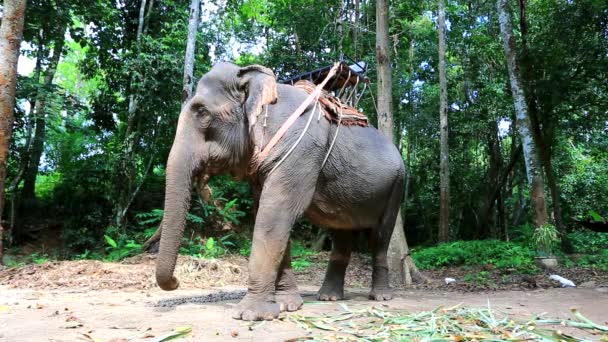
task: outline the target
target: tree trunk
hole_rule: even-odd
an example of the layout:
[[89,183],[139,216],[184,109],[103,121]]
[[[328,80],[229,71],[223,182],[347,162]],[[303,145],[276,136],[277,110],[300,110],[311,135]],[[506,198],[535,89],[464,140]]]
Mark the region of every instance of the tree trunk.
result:
[[490,121],[488,127],[489,131],[487,138],[489,161],[489,167],[487,173],[487,181],[485,182],[486,196],[478,215],[477,229],[476,238],[487,238],[490,236],[494,238],[492,229],[488,229],[491,225],[490,219],[496,198],[503,184],[500,184],[499,179],[499,175],[502,159],[501,161],[500,148],[498,134],[498,124],[494,121]]
[[537,142],[535,141],[524,91],[521,80],[520,72],[516,54],[515,40],[513,33],[510,10],[508,4],[508,0],[497,0],[497,8],[499,16],[500,31],[507,64],[510,82],[519,131],[523,149],[528,182],[531,188],[531,201],[534,214],[534,224],[538,227],[547,223],[547,213],[545,205],[544,188],[544,182],[542,176],[542,172],[537,151]]
[[7,170],[7,162],[14,118],[13,114],[15,103],[15,99],[17,76],[17,69],[20,45],[23,35],[24,20],[26,4],[26,0],[5,0],[3,3],[3,15],[0,27],[0,264],[3,264],[3,239],[2,214],[4,206],[4,196],[5,182]]
[[359,54],[358,53],[358,46],[359,28],[360,22],[359,24],[360,8],[360,1],[358,0],[354,0],[354,9],[353,28],[352,32],[353,46],[353,58],[358,59]]
[[182,106],[189,100],[192,95],[193,87],[193,78],[194,60],[199,19],[200,15],[200,0],[191,0],[190,12],[187,43],[184,66],[182,100]]
[[[43,153],[46,134],[46,107],[47,95],[51,92],[53,80],[59,63],[65,42],[65,32],[67,28],[67,23],[63,23],[53,47],[53,52],[46,71],[43,85],[37,95],[33,110],[36,120],[36,126],[29,156],[29,161],[24,176],[24,185],[22,191],[22,200],[36,200],[35,192],[36,180],[41,157]],[[58,9],[57,13],[60,14],[62,12]]]
[[[33,92],[28,100],[31,107],[25,118],[25,142],[20,152],[20,164],[19,169],[11,183],[8,189],[11,198],[11,202],[9,218],[9,228],[5,233],[8,247],[12,246],[13,237],[15,235],[15,224],[16,212],[19,205],[18,187],[21,182],[29,164],[35,125],[35,114],[33,109],[40,89],[37,86],[37,91]],[[37,43],[38,47],[37,52],[36,62],[32,79],[34,83],[38,86],[40,81],[40,76],[42,72],[42,61],[48,58],[45,53],[43,38],[44,34],[43,29],[40,29],[37,38]]]
[[[376,52],[378,75],[378,129],[392,141],[394,140],[393,136],[394,124],[392,114],[392,87],[390,65],[390,55],[388,29],[388,0],[377,0],[376,5]],[[415,265],[410,255],[409,250],[405,236],[401,216],[401,212],[399,211],[395,227],[388,250],[388,259],[390,274],[397,275],[396,283],[403,284],[410,286],[412,281],[419,282],[425,279]]]
[[144,22],[143,33],[144,35],[147,34],[147,30],[148,32],[150,18],[154,4],[154,0],[150,0],[148,4],[148,7],[147,12],[144,18]]
[[[125,132],[125,143],[126,149],[123,153],[120,163],[119,169],[118,198],[117,204],[114,215],[115,225],[121,228],[124,234],[126,231],[126,216],[133,192],[135,172],[135,167],[133,164],[135,144],[138,138],[136,129],[138,100],[137,95],[137,88],[134,84],[138,80],[133,76],[130,81],[129,99],[127,117],[127,126]],[[140,4],[136,37],[135,50],[139,53],[139,45],[144,31],[146,0],[141,0]],[[136,53],[136,59],[138,58]]]
[[559,187],[555,178],[555,173],[551,163],[552,155],[552,149],[554,134],[554,123],[551,119],[551,110],[544,108],[543,113],[539,113],[540,107],[538,99],[535,92],[535,84],[533,74],[533,64],[530,58],[528,44],[528,28],[526,16],[526,0],[519,0],[520,18],[520,29],[522,37],[522,73],[528,87],[531,91],[532,95],[528,100],[530,111],[531,121],[536,140],[538,144],[539,153],[552,199],[553,213],[555,224],[563,240],[567,238],[566,228],[563,222]]
[[438,25],[439,67],[440,99],[440,214],[438,236],[438,242],[449,242],[449,222],[450,200],[450,181],[449,164],[448,127],[447,88],[446,65],[445,55],[446,51],[445,26],[445,7],[444,0],[438,0]]

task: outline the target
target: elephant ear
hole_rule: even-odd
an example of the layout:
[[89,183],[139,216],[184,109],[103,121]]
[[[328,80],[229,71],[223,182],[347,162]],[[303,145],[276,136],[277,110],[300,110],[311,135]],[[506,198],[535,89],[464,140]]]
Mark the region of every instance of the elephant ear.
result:
[[278,95],[277,90],[277,85],[274,73],[268,68],[258,65],[250,65],[240,69],[237,75],[242,79],[242,83],[246,91],[246,98],[244,104],[244,109],[248,119],[250,128],[254,126],[257,121],[257,117],[262,111],[264,105],[276,103]]

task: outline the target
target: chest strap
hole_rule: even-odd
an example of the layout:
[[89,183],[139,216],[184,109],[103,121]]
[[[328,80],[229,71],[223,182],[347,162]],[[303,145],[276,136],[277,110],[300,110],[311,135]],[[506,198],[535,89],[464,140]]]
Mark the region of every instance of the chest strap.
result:
[[324,80],[315,88],[304,101],[283,124],[264,148],[257,156],[256,161],[259,165],[268,155],[272,149],[285,134],[288,130],[303,113],[313,100],[319,96],[324,86],[326,85],[330,78],[334,76],[340,64],[339,63],[335,63]]

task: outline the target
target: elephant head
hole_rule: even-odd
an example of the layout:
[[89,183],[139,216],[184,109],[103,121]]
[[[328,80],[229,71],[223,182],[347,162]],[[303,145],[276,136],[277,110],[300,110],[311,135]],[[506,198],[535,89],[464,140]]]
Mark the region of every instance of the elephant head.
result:
[[194,96],[184,105],[179,117],[176,133],[167,163],[164,214],[159,254],[156,269],[156,281],[163,290],[175,290],[179,284],[173,274],[185,224],[186,215],[189,208],[191,188],[194,179],[202,179],[206,182],[209,176],[225,173],[241,176],[245,174],[253,152],[253,143],[251,131],[264,105],[274,103],[277,99],[277,87],[275,77],[272,71],[259,65],[253,65],[242,68],[230,63],[219,63],[200,79]]

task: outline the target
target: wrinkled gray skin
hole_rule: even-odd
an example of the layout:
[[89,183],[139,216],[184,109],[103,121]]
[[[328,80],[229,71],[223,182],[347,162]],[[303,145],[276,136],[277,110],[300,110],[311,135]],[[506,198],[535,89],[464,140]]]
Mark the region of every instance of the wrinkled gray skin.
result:
[[[318,294],[320,300],[339,300],[344,298],[344,277],[351,251],[351,234],[353,230],[372,229],[373,277],[370,299],[391,300],[391,290],[388,283],[387,250],[402,197],[404,166],[400,154],[394,145],[373,127],[342,126],[326,165],[321,166],[337,127],[322,117],[318,121],[313,102],[251,175],[247,172],[255,151],[263,148],[282,124],[308,96],[304,91],[288,85],[277,84],[271,71],[261,66],[239,67],[230,63],[218,63],[199,81],[195,95],[184,107],[180,115],[176,134],[167,165],[165,209],[156,275],[158,285],[165,290],[175,290],[179,284],[173,274],[189,205],[192,181],[204,175],[230,174],[248,179],[254,188],[259,205],[255,222],[249,268],[248,292],[239,304],[234,318],[246,320],[275,319],[282,310],[295,311],[303,305],[291,266],[289,239],[291,227],[299,217],[306,216],[312,223],[330,230],[333,236],[333,247],[325,280]],[[299,137],[310,115],[315,115],[305,136],[289,157],[274,172],[269,172]]]

